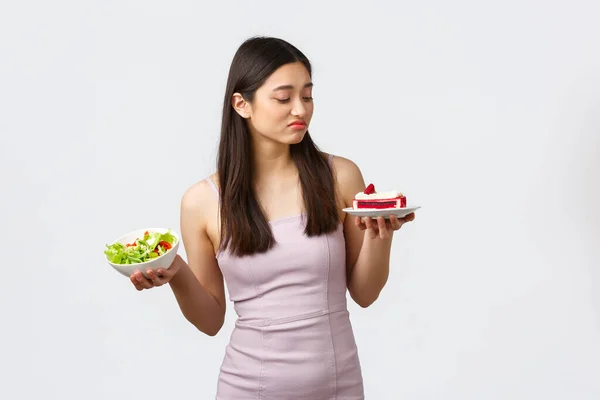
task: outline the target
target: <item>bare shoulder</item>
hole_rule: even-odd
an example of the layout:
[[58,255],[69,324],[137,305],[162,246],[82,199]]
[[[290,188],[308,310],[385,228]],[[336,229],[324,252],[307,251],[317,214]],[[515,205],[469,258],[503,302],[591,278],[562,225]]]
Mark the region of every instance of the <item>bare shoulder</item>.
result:
[[[209,218],[210,213],[217,205],[217,199],[215,195],[214,189],[206,179],[202,179],[189,187],[184,193],[181,200],[181,213],[186,219],[190,218],[205,226],[208,216]],[[207,178],[215,182],[216,175],[214,174]]]
[[360,169],[358,165],[352,160],[348,158],[337,155],[333,155],[332,162],[336,176],[336,177],[340,183],[345,182],[349,180],[354,180],[358,178],[362,178],[362,174]]
[[343,198],[346,205],[351,204],[356,193],[363,190],[365,185],[362,173],[358,165],[351,159],[342,156],[334,155],[332,161],[337,187],[339,192]]
[[206,203],[206,201],[215,200],[215,195],[214,190],[208,181],[210,178],[216,186],[216,173],[210,176],[195,183],[188,188],[184,193],[182,198],[182,202],[189,208],[194,209],[202,208],[202,203]]

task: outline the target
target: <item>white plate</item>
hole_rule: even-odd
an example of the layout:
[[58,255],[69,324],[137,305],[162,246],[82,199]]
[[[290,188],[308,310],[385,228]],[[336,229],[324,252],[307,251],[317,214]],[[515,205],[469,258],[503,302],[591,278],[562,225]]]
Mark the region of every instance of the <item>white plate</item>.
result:
[[368,217],[376,218],[382,216],[388,220],[390,215],[395,215],[399,218],[402,218],[420,208],[420,206],[409,206],[411,207],[399,208],[375,209],[354,209],[351,207],[342,209],[343,211],[353,216]]

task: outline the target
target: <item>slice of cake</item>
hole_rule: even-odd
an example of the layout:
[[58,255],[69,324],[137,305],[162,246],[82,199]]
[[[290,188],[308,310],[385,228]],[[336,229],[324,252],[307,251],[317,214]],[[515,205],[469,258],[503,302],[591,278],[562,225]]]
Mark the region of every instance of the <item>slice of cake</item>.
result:
[[401,193],[397,191],[376,192],[373,184],[369,184],[365,190],[356,194],[353,203],[353,209],[375,209],[398,208],[406,208],[406,197]]

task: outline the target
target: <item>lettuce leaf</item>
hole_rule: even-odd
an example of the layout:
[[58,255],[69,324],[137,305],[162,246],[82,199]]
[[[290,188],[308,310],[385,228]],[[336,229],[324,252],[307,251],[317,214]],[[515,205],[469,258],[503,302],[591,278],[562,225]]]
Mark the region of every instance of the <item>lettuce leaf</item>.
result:
[[[128,245],[120,243],[107,244],[104,253],[109,261],[115,264],[133,264],[145,262],[163,255],[167,252],[172,249],[177,240],[169,229],[166,233],[152,232],[145,232],[141,238],[137,238],[134,242]],[[168,245],[164,245],[165,241]]]

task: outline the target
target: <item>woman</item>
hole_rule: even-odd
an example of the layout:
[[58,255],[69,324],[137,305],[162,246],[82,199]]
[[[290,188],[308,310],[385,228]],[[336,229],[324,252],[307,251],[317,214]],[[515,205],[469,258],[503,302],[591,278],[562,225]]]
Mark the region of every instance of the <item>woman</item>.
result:
[[346,301],[346,289],[357,304],[366,308],[375,301],[387,280],[393,232],[415,216],[373,220],[348,217],[341,209],[351,206],[355,194],[366,188],[360,170],[352,161],[320,152],[307,131],[313,112],[311,65],[302,52],[283,40],[259,37],[245,41],[234,56],[229,74],[224,102],[221,136],[216,173],[190,187],[183,196],[181,204],[181,233],[188,259],[187,264],[179,255],[168,269],[148,273],[148,279],[138,272],[130,277],[138,291],[169,283],[184,316],[201,331],[212,336],[218,333],[224,322],[225,308],[224,279],[238,316],[221,368],[216,399],[364,399],[361,370]]

